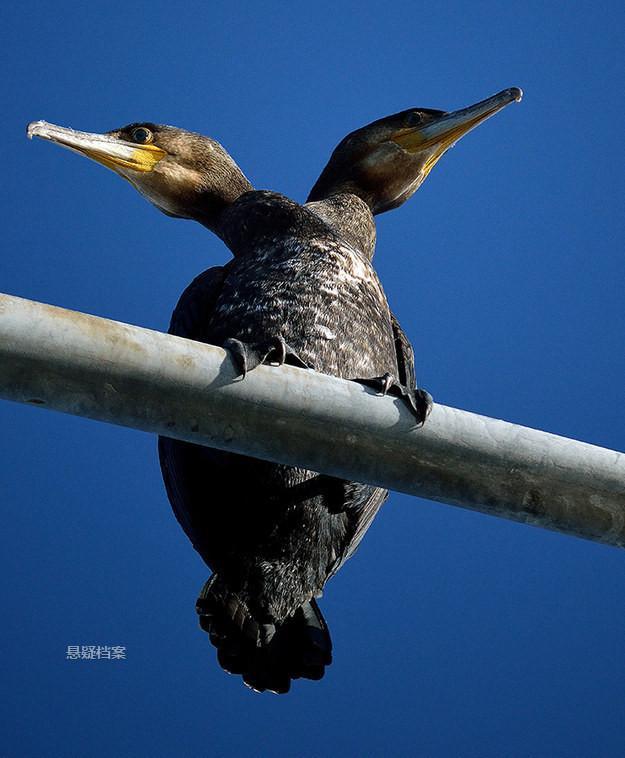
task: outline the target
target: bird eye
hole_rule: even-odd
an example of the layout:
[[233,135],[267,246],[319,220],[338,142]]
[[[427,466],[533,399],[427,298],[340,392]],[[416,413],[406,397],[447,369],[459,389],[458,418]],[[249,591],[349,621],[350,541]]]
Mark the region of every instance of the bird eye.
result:
[[151,131],[144,127],[138,127],[133,130],[131,136],[133,141],[142,144],[147,144],[153,141],[153,135]]

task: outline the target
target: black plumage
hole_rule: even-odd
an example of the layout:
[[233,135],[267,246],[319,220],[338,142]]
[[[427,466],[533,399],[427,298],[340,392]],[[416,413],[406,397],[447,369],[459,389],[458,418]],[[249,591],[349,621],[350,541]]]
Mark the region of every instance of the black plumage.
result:
[[[215,574],[197,605],[203,622],[219,650],[219,660],[226,669],[243,674],[246,682],[258,690],[287,691],[292,676],[320,677],[330,660],[331,640],[314,599],[321,594],[326,581],[354,551],[387,494],[385,490],[162,438],[158,441],[162,468],[171,504],[188,536]],[[221,345],[233,338],[252,345],[279,335],[300,360],[322,372],[349,379],[399,374],[394,327],[383,290],[366,253],[350,244],[313,210],[270,192],[247,192],[226,209],[219,223],[219,233],[235,256],[225,267],[209,269],[197,278],[184,293],[174,313],[170,329],[173,334]],[[402,357],[402,369],[412,378],[412,356]],[[363,217],[372,216],[365,204],[358,201]]]
[[[346,136],[337,147],[303,206],[273,192],[256,191],[220,144],[209,138],[169,126],[140,122],[103,134],[79,132],[41,122],[29,124],[28,134],[53,141],[93,159],[117,172],[167,215],[197,220],[222,238],[234,256],[227,265],[206,270],[184,291],[171,318],[170,332],[182,337],[226,346],[243,376],[261,362],[285,362],[368,384],[383,392],[392,391],[406,401],[419,423],[425,422],[432,401],[427,393],[416,389],[412,348],[393,315],[371,263],[375,244],[374,214],[397,207],[414,193],[443,153],[464,134],[522,94],[515,87],[455,113],[414,108],[377,121]],[[387,494],[383,489],[160,437],[159,452],[166,489],[177,519],[213,573],[196,602],[201,624],[217,648],[220,663],[255,689],[286,693],[294,677],[320,678],[331,661],[331,638],[316,601],[327,581],[354,552]]]

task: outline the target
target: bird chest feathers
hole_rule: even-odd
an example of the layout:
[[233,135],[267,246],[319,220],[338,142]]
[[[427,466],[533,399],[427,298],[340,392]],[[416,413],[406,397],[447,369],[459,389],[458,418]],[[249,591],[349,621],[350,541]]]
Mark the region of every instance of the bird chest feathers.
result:
[[347,377],[370,372],[395,371],[393,338],[388,305],[379,280],[368,260],[354,248],[330,236],[315,236],[310,238],[292,237],[268,240],[253,251],[232,261],[227,267],[228,273],[212,319],[212,326],[221,334],[231,336],[235,331],[239,340],[262,339],[271,334],[279,334],[318,370]]

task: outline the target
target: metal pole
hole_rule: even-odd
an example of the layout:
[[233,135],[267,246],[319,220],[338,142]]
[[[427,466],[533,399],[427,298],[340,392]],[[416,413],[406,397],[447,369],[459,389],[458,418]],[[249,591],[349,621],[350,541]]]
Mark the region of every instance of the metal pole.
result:
[[357,384],[297,368],[260,366],[242,380],[236,377],[229,357],[223,349],[116,322],[7,295],[0,295],[0,397],[306,468],[500,516],[623,547],[625,543],[625,454],[436,404],[424,428],[415,428],[412,416],[398,399],[379,396]]

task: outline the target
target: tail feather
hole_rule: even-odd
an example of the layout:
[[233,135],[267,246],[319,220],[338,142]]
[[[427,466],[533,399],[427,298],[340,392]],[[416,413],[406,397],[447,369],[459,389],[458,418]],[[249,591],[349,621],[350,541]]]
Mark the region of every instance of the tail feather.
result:
[[208,633],[212,643],[216,648],[219,663],[225,671],[242,676],[246,685],[259,692],[268,691],[281,694],[289,692],[291,680],[296,678],[321,679],[332,660],[332,644],[327,626],[316,602],[312,599],[301,606],[290,617],[279,623],[263,623],[254,618],[247,607],[235,593],[230,592],[217,575],[213,575],[203,587],[196,605],[201,628]]

